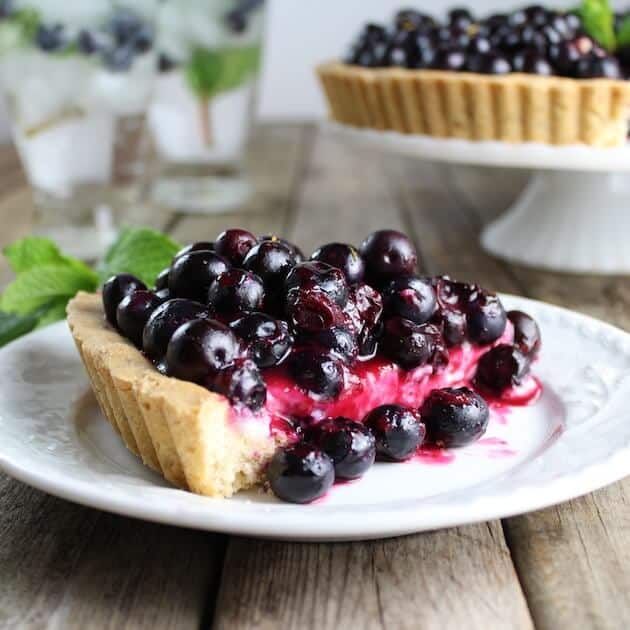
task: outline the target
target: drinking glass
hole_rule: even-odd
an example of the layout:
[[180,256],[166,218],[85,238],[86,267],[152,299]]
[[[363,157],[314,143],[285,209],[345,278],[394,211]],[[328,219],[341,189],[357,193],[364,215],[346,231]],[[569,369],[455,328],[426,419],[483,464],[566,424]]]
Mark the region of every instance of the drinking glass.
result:
[[157,0],[0,0],[0,79],[11,120],[13,138],[34,196],[35,216],[34,231],[52,238],[69,253],[85,258],[94,258],[101,254],[115,235],[117,222],[123,209],[137,198],[139,178],[144,168],[143,124],[156,73],[154,37]]
[[243,158],[252,121],[263,37],[264,3],[260,0],[164,0],[158,19],[158,43],[160,51],[159,75],[153,100],[149,109],[149,125],[162,166],[153,190],[153,199],[177,209],[190,212],[221,212],[239,205],[247,199],[251,189],[243,169]]

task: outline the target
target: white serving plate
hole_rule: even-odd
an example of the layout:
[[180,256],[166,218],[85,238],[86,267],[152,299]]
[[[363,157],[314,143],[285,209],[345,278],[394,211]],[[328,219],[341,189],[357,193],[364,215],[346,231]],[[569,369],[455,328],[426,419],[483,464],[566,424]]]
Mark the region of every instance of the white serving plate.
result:
[[414,461],[403,464],[377,463],[361,481],[335,486],[324,500],[305,506],[283,503],[257,489],[224,500],[201,497],[174,488],[144,466],[126,450],[100,412],[64,321],[26,336],[0,351],[0,468],[17,479],[62,498],[117,513],[180,526],[263,537],[298,540],[346,540],[385,537],[509,516],[538,509],[582,495],[630,474],[630,424],[626,405],[630,392],[630,335],[609,325],[551,305],[505,295],[506,307],[526,310],[540,322],[544,346],[534,371],[546,388],[538,404],[513,411],[506,419],[495,415],[482,442],[453,451],[454,459],[448,463]]

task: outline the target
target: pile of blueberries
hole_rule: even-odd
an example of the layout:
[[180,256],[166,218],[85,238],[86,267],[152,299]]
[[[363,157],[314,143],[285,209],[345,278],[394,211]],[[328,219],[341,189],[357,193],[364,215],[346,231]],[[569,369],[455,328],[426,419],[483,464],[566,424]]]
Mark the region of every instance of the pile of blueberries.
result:
[[[520,72],[546,76],[553,75],[577,78],[606,78],[617,79],[630,76],[630,49],[620,49],[615,56],[607,53],[600,44],[584,32],[580,16],[571,12],[562,13],[536,4],[507,14],[495,14],[483,19],[478,19],[466,8],[455,8],[449,11],[446,21],[441,23],[428,14],[410,9],[401,10],[395,16],[393,24],[388,27],[376,24],[367,24],[357,38],[345,60],[348,63],[365,67],[398,67],[472,72],[497,75]],[[617,25],[625,16],[620,14],[615,17]]]
[[[71,32],[62,24],[39,24],[35,34],[35,45],[41,50],[47,53],[58,53],[76,50],[83,55],[99,55],[106,67],[113,71],[127,71],[132,65],[136,56],[143,54],[150,50],[154,43],[154,27],[131,9],[120,7],[115,9],[105,24],[95,29],[82,29],[77,33]],[[0,20],[13,18],[18,11],[13,0],[0,0]]]
[[[445,276],[427,278],[416,274],[417,254],[413,243],[399,231],[383,230],[369,234],[359,249],[345,243],[329,243],[316,250],[308,261],[296,245],[275,236],[256,237],[244,229],[230,229],[220,234],[214,242],[195,242],[176,254],[170,267],[159,273],[152,291],[131,274],[115,275],[103,285],[102,297],[106,319],[146,354],[161,373],[198,384],[228,397],[233,404],[258,411],[266,402],[264,370],[281,366],[299,387],[316,401],[335,400],[342,392],[350,369],[358,361],[370,360],[377,354],[408,370],[426,365],[437,371],[449,362],[449,349],[467,341],[479,345],[493,344],[503,335],[509,318],[515,327],[515,343],[494,345],[480,360],[477,377],[480,387],[498,395],[506,388],[521,383],[538,351],[541,338],[535,321],[521,312],[506,313],[498,297],[473,284],[457,282]],[[459,390],[436,390],[419,413],[393,404],[373,410],[362,424],[345,419],[331,419],[300,432],[304,441],[278,453],[268,473],[276,494],[291,500],[308,501],[318,496],[317,483],[325,485],[333,478],[356,478],[379,456],[396,461],[408,458],[428,434],[432,443],[457,446],[481,435],[487,422],[487,405],[479,395],[466,388]],[[294,490],[294,480],[306,483],[309,491]]]

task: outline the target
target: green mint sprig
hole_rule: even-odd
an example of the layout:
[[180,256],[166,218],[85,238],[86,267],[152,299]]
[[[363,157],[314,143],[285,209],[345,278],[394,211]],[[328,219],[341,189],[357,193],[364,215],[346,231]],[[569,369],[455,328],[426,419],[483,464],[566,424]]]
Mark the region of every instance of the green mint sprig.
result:
[[96,291],[101,283],[110,276],[122,272],[132,273],[151,286],[159,272],[169,264],[180,246],[168,237],[148,228],[125,228],[95,271],[79,260],[63,254],[54,242],[44,238],[28,237],[15,242],[5,248],[4,253],[17,277],[5,288],[0,298],[0,347],[26,333],[64,318],[68,301],[80,290],[91,292]]
[[618,30],[617,29],[616,38],[617,48],[621,48],[625,47],[630,46],[630,16],[626,16],[622,21]]
[[594,39],[609,52],[613,52],[617,45],[614,27],[614,13],[608,0],[582,0],[578,12],[583,24],[584,29],[588,35]]

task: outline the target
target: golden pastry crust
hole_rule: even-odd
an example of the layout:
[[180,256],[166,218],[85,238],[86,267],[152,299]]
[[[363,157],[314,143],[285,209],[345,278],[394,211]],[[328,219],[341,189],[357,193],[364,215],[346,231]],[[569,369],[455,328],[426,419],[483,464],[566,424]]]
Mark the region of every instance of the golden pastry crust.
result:
[[104,319],[100,295],[80,292],[69,304],[67,310],[69,327],[91,381],[94,392],[102,411],[129,450],[141,458],[144,463],[176,486],[200,494],[215,497],[227,497],[242,489],[253,486],[261,480],[265,465],[275,450],[277,442],[270,436],[268,425],[255,431],[246,431],[232,419],[231,406],[226,398],[194,384],[161,375],[134,346],[115,331]]
[[560,77],[545,77],[527,74],[485,75],[472,73],[394,68],[368,69],[337,62],[319,65],[317,72],[327,98],[331,119],[352,126],[447,138],[457,138],[477,141],[534,142],[558,145],[583,144],[599,147],[622,146],[626,141],[630,116],[630,81],[599,79],[582,80]]

